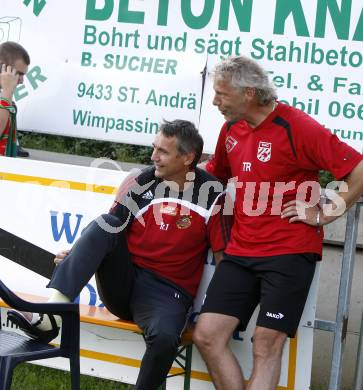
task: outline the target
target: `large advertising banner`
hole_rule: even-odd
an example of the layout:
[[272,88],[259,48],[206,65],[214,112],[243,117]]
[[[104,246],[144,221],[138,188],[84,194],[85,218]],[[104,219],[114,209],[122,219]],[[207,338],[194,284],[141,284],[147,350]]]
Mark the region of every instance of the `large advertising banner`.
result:
[[0,41],[13,40],[19,42],[29,50],[32,62],[23,86],[18,87],[15,98],[19,108],[19,128],[48,133],[144,145],[150,145],[162,119],[186,118],[197,124],[206,142],[205,152],[212,153],[223,118],[212,104],[213,92],[210,74],[216,62],[225,57],[235,55],[245,55],[258,61],[267,69],[277,89],[280,100],[304,110],[360,152],[363,148],[362,63],[363,19],[362,2],[358,0],[170,0],[145,1],[141,0],[27,0],[21,1],[1,0],[0,17]]
[[[359,151],[363,152],[363,81],[362,77],[363,61],[362,43],[363,39],[363,1],[347,0],[263,0],[261,1],[244,1],[242,6],[233,1],[235,16],[231,13],[226,30],[221,27],[221,16],[218,23],[219,29],[210,34],[206,43],[207,51],[211,53],[208,58],[209,73],[222,56],[211,54],[219,48],[218,54],[231,55],[244,55],[259,62],[267,71],[276,88],[279,101],[298,108],[309,114],[343,140]],[[210,108],[214,93],[211,77],[207,77],[203,100],[200,127],[205,135],[206,149],[213,150],[216,140],[206,136],[207,132],[216,136],[215,129],[222,127],[223,119],[218,110]],[[224,49],[228,53],[220,53]]]
[[171,6],[169,11],[165,2],[158,4],[141,1],[86,1],[58,0],[17,2],[4,0],[1,4],[0,21],[2,28],[2,40],[19,38],[19,42],[29,51],[32,61],[24,86],[19,86],[15,99],[19,104],[19,128],[72,136],[138,144],[150,145],[162,119],[183,118],[197,123],[200,110],[202,74],[206,61],[205,57],[192,52],[187,44],[190,39],[195,39],[196,31],[190,29],[186,32],[179,13],[175,13]]
[[[126,176],[125,172],[95,168],[90,168],[29,160],[0,157],[0,228],[52,253],[70,248],[90,221],[108,210],[113,201],[115,192],[119,184]],[[135,384],[145,346],[142,336],[130,332],[81,323],[81,372],[87,374]],[[318,285],[319,268],[315,276],[296,337],[287,341],[283,354],[279,390],[308,390],[310,386],[310,379],[313,343],[313,333]],[[22,265],[9,255],[0,256],[0,279],[15,291],[46,297],[50,294],[46,286],[48,279],[33,271],[39,258],[33,258],[28,267]],[[257,315],[256,311],[245,332],[235,332],[231,341],[231,346],[248,379],[252,373],[252,338]],[[193,346],[192,374],[191,389],[210,389],[214,388],[204,363],[197,350]],[[214,272],[216,266],[210,253],[205,259],[204,273],[194,305],[192,319],[197,319],[207,286]],[[93,277],[80,294],[80,302],[92,306],[102,305]],[[69,370],[68,361],[64,359],[51,359],[40,363]],[[183,378],[179,376],[168,379],[167,389],[180,389],[183,385]],[[3,327],[10,326],[6,322],[5,309],[2,317]],[[100,166],[100,161],[95,161],[95,166]],[[178,368],[175,364],[172,373]]]

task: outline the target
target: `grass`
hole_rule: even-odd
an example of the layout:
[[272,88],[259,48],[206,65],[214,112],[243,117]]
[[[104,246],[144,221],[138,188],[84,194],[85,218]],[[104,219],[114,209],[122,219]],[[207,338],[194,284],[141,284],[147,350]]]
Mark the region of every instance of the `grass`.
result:
[[[69,372],[25,363],[16,367],[12,384],[11,390],[69,390],[71,387],[70,376]],[[101,379],[89,376],[81,375],[81,390],[131,390],[133,386],[113,381]],[[328,390],[328,385],[312,385],[310,389],[313,390]]]
[[[71,386],[70,376],[69,372],[30,364],[20,364],[14,371],[14,375],[11,390],[69,390]],[[107,380],[105,380],[89,376],[81,375],[81,390],[131,390],[132,386],[118,382]]]

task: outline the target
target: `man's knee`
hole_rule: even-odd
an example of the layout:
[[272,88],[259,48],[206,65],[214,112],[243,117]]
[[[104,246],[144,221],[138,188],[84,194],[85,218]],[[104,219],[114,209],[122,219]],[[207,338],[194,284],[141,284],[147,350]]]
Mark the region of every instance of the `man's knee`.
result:
[[153,348],[152,349],[156,355],[162,355],[176,352],[180,339],[178,335],[174,334],[170,334],[160,331],[161,332],[156,332],[150,335],[146,336],[146,342],[149,348]]
[[203,352],[213,351],[217,353],[228,345],[233,333],[239,322],[238,318],[216,313],[204,313],[199,316],[193,336],[193,341],[198,348]]
[[203,325],[205,324],[201,323],[197,323],[197,325],[193,333],[193,343],[202,351],[207,351],[211,349],[213,347],[215,340],[211,331],[209,327]]
[[287,336],[285,333],[277,331],[270,329],[263,329],[259,328],[261,329],[256,330],[253,339],[253,353],[255,358],[266,359],[273,358],[277,358],[281,356],[283,349]]

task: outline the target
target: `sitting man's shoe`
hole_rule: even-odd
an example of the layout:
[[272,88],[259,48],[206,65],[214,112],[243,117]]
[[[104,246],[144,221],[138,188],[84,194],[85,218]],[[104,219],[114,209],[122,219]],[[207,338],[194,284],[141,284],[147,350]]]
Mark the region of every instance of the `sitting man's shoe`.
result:
[[17,156],[20,157],[29,157],[29,152],[21,147],[22,146],[17,146]]
[[[8,310],[8,320],[13,324],[17,326],[29,336],[33,339],[48,343],[55,338],[56,338],[59,332],[59,328],[53,315],[51,314],[42,314],[27,312],[21,312],[13,310]],[[45,316],[49,316],[49,330],[44,330],[39,328],[39,325],[41,325]]]

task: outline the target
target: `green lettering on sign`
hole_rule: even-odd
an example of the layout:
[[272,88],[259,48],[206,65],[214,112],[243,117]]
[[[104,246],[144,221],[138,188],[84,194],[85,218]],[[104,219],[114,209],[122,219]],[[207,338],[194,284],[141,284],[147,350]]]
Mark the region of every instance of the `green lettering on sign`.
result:
[[165,26],[167,25],[168,15],[169,4],[169,0],[160,0],[159,2],[158,15],[157,24],[161,26]]
[[296,32],[297,36],[301,36],[310,37],[309,33],[305,18],[304,12],[301,5],[300,0],[277,0],[276,7],[274,24],[274,28],[273,30],[274,34],[284,35],[284,33],[286,20],[291,13],[293,18]]
[[253,0],[244,0],[243,4],[242,6],[241,0],[222,0],[220,5],[219,28],[221,30],[228,30],[228,26],[230,10],[230,3],[232,2],[233,9],[238,23],[239,29],[242,32],[250,32],[252,10]]
[[134,11],[130,11],[129,8],[129,0],[119,0],[119,8],[118,21],[121,22],[132,23],[143,24],[144,22],[144,12]]
[[[33,68],[29,70],[25,76],[26,78],[29,82],[31,89],[34,90],[38,89],[40,81],[42,83],[43,83],[47,80],[46,76],[42,74],[41,68],[38,66],[34,66]],[[24,84],[19,84],[16,88],[14,92],[14,101],[18,101],[28,96],[29,94],[27,88]]]
[[192,0],[183,0],[181,3],[182,16],[185,23],[188,27],[195,29],[200,29],[205,27],[209,22],[211,18],[213,13],[215,0],[205,0],[204,7],[202,12],[200,16],[195,16],[192,12],[191,8],[191,4]]
[[27,74],[26,76],[33,89],[36,90],[38,87],[39,82],[45,82],[47,79],[48,78],[41,73],[41,68],[38,66],[34,66]]
[[104,3],[104,7],[102,8],[96,8],[96,0],[88,0],[86,6],[86,19],[89,20],[105,20],[109,19],[112,14],[114,5],[114,1],[112,0],[105,0]]
[[319,37],[321,38],[325,37],[325,33],[327,14],[328,9],[331,16],[332,20],[338,39],[348,40],[349,36],[350,21],[351,7],[351,0],[345,0],[341,2],[341,9],[339,10],[336,0],[320,0],[318,2],[316,15],[315,22],[315,37]]
[[359,20],[357,24],[357,25],[353,38],[354,41],[363,41],[363,9],[362,9]]
[[24,84],[21,84],[17,86],[14,92],[14,100],[17,102],[22,99],[29,95]]
[[35,16],[39,16],[39,15],[42,11],[44,8],[46,4],[46,0],[23,0],[23,4],[27,6],[29,6],[30,3],[33,2],[33,12]]

